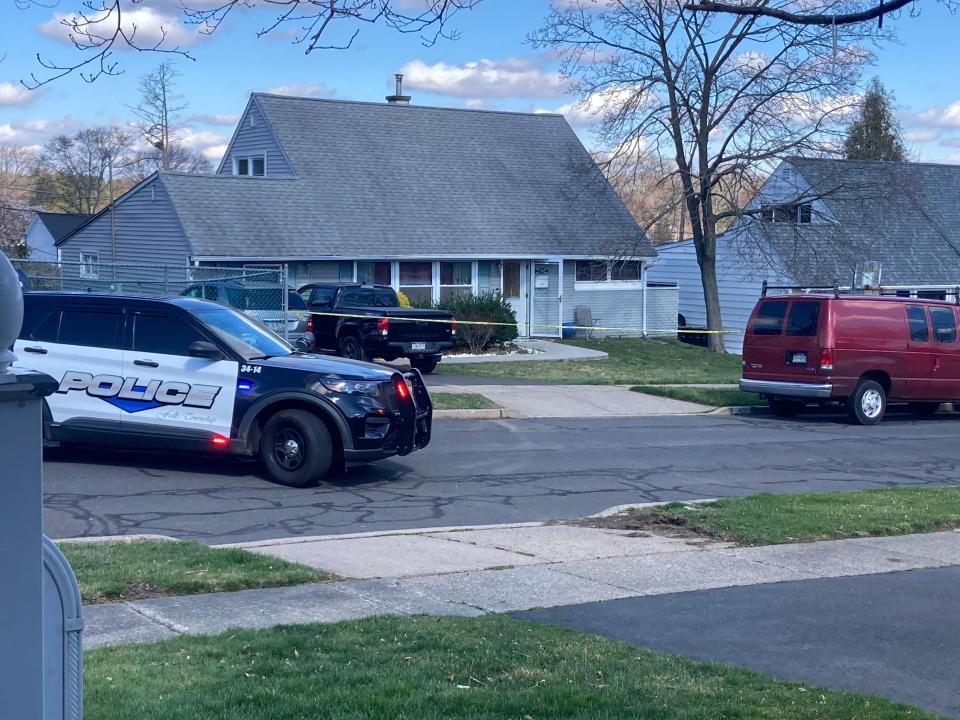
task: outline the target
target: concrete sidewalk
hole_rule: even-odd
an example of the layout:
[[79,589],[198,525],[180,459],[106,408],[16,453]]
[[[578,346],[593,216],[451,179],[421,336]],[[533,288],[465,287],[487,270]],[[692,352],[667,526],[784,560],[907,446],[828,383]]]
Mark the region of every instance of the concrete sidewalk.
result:
[[442,361],[444,365],[495,362],[517,362],[559,360],[601,360],[608,357],[608,353],[572,345],[568,345],[548,340],[524,339],[517,339],[515,344],[532,352],[526,353],[478,356],[446,355]]
[[535,523],[519,525],[445,529],[277,540],[240,545],[250,550],[307,564],[357,579],[335,583],[179,597],[160,598],[85,607],[87,648],[135,642],[149,642],[181,634],[216,633],[235,627],[261,628],[278,624],[337,621],[384,614],[472,615],[571,605],[597,601],[822,578],[856,576],[960,565],[960,532],[741,548],[700,540],[576,526]]
[[704,413],[715,409],[709,406],[631,391],[628,386],[603,385],[480,385],[433,384],[430,388],[431,392],[461,393],[473,393],[485,396],[503,409],[503,416],[513,418],[574,418],[597,417],[627,417]]

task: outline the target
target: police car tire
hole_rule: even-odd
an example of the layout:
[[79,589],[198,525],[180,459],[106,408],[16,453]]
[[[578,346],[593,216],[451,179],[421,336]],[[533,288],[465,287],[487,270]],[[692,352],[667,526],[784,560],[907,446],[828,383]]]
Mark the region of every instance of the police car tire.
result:
[[[307,411],[291,409],[278,412],[268,419],[263,429],[260,441],[260,454],[261,460],[270,478],[277,483],[292,487],[308,487],[317,483],[330,470],[333,459],[332,439],[328,428],[317,416]],[[297,463],[295,457],[286,456],[282,447],[291,441],[295,443],[300,457]]]

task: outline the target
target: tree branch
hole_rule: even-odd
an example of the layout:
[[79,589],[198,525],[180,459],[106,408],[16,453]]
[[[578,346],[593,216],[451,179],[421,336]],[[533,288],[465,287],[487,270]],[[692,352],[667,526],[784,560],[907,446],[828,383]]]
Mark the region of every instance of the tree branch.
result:
[[913,0],[879,0],[878,5],[863,11],[839,14],[807,14],[790,12],[783,9],[764,5],[743,5],[711,0],[702,0],[698,2],[690,2],[683,6],[685,10],[696,12],[719,12],[744,16],[760,16],[772,18],[794,24],[827,26],[856,24],[883,17],[915,1]]

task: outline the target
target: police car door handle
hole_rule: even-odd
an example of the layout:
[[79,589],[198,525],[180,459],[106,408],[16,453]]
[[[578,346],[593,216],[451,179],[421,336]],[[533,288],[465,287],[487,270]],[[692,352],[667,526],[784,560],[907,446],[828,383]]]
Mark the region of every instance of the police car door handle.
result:
[[137,366],[155,368],[159,367],[159,364],[157,362],[150,360],[136,360],[132,363]]
[[24,351],[37,354],[46,354],[49,352],[45,348],[39,347],[24,347]]

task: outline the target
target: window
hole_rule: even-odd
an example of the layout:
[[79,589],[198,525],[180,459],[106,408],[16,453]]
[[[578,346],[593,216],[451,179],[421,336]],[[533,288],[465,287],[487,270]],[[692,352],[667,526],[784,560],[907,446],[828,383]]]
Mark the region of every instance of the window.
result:
[[133,350],[139,352],[183,356],[189,356],[189,347],[194,342],[204,340],[203,336],[182,319],[172,317],[136,314],[134,322]]
[[766,301],[760,307],[754,320],[753,331],[753,335],[780,335],[788,304],[786,301]]
[[939,291],[921,290],[916,293],[917,298],[939,300],[946,300],[946,291]]
[[642,280],[642,261],[630,260],[616,260],[610,261],[596,260],[576,261],[575,278],[577,282],[627,283],[631,284],[638,283]]
[[391,262],[357,262],[357,282],[366,285],[390,285],[392,280],[391,275]]
[[791,336],[800,336],[811,337],[816,335],[817,331],[820,303],[815,301],[795,301],[791,306],[787,322],[786,335]]
[[98,253],[81,252],[80,257],[80,277],[86,279],[98,279],[99,275],[99,258]]
[[261,155],[253,155],[255,156],[234,157],[234,175],[247,176],[265,176],[265,156]]
[[929,307],[931,323],[933,328],[933,336],[936,342],[943,343],[952,343],[956,341],[957,336],[957,332],[955,316],[952,308],[946,307],[933,307]]
[[311,293],[308,301],[311,307],[330,307],[336,294],[336,288],[327,286],[313,288],[310,292]]
[[340,296],[339,307],[346,308],[367,308],[375,306],[374,291],[370,288],[349,288],[342,291]]
[[910,336],[910,340],[918,342],[927,342],[929,338],[928,328],[924,308],[918,305],[908,305],[906,309]]
[[28,340],[44,342],[57,342],[60,318],[60,312],[48,306],[39,306],[29,303],[25,305],[23,322],[19,338],[23,340]]
[[502,268],[502,274],[503,278],[502,285],[502,294],[504,298],[519,298],[521,294],[521,284],[520,263],[514,262],[504,262]]
[[433,264],[429,262],[399,262],[399,288],[407,297],[412,305],[428,305],[432,303],[433,297]]
[[206,306],[201,309],[192,309],[191,313],[205,326],[245,360],[251,360],[271,356],[286,356],[292,352],[292,348],[278,336],[264,329],[242,313],[225,307]]
[[765,205],[761,205],[759,218],[764,222],[787,223],[793,223],[808,224],[812,222],[813,214],[811,203],[791,203],[793,204]]
[[62,311],[59,336],[59,342],[63,344],[92,347],[118,349],[119,345],[118,339],[122,316],[118,313],[95,312],[67,309]]
[[443,301],[456,296],[471,294],[473,289],[472,278],[472,262],[440,262],[440,300]]
[[399,307],[399,302],[395,292],[391,289],[385,288],[376,288],[374,291],[375,307]]

